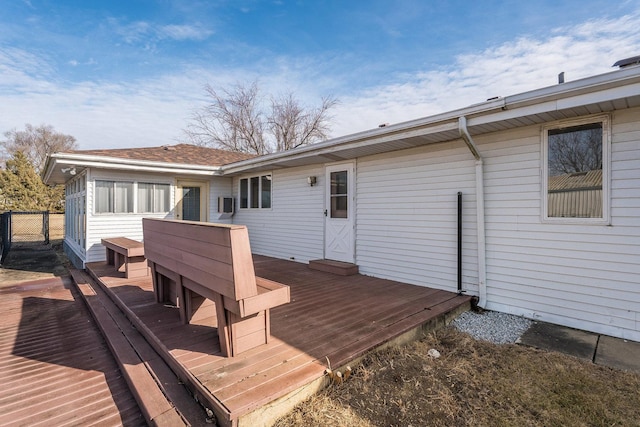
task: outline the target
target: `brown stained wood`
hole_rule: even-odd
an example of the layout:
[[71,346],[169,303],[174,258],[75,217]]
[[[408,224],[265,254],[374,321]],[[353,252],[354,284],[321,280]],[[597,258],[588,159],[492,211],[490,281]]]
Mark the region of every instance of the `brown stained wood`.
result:
[[125,237],[113,237],[115,238],[101,239],[102,245],[109,249],[122,254],[128,257],[144,256],[144,250],[143,243],[138,241],[133,240]]
[[[135,308],[148,322],[147,332],[157,331],[168,352],[163,356],[172,359],[186,370],[225,407],[228,421],[222,420],[221,425],[228,425],[236,418],[322,377],[328,355],[334,367],[342,366],[362,354],[420,325],[438,322],[448,313],[468,305],[470,298],[453,293],[358,275],[342,276],[311,270],[304,264],[253,255],[255,272],[260,277],[290,286],[290,303],[269,310],[272,339],[269,343],[252,349],[233,357],[224,357],[217,345],[217,329],[205,324],[176,325],[177,313],[159,304]],[[119,287],[132,287],[134,282],[107,276],[102,278],[113,292],[124,298],[141,299],[133,293],[117,291]],[[147,292],[153,300],[151,281],[148,277],[147,282],[137,281],[135,285],[140,287],[138,292]],[[166,311],[175,320],[160,322],[162,315],[152,315],[150,311]]]
[[311,260],[308,264],[309,268],[315,270],[328,272],[344,276],[348,276],[357,274],[359,270],[358,266],[352,263],[323,259],[317,260]]
[[258,295],[246,298],[239,301],[235,301],[225,296],[224,301],[225,309],[241,316],[248,316],[266,310],[270,308],[288,303],[290,300],[290,292],[288,286],[256,276]]
[[235,300],[240,300],[257,295],[256,282],[255,274],[247,227],[235,228],[230,230],[230,235],[233,266],[233,277],[235,288]]
[[231,255],[228,250],[229,245],[223,245],[208,241],[207,242],[190,239],[184,236],[177,236],[150,231],[149,235],[154,244],[171,248],[180,253],[186,252],[195,254],[210,253],[212,258],[216,259],[225,264],[232,265],[232,260]]
[[113,237],[115,238],[103,239],[100,241],[106,250],[107,263],[114,266],[118,272],[124,272],[126,278],[141,277],[147,276],[150,271],[148,267],[147,261],[144,255],[144,247],[142,242],[137,241],[124,237]]
[[230,266],[222,265],[222,271],[218,270],[211,270],[211,263],[209,263],[207,258],[191,254],[185,254],[181,257],[174,252],[165,248],[159,248],[148,246],[147,253],[147,258],[156,264],[156,271],[158,271],[158,266],[162,266],[167,270],[173,273],[181,275],[198,283],[206,283],[219,289],[221,293],[234,297],[235,293],[231,274],[225,273],[232,273]]
[[145,425],[139,409],[108,350],[78,296],[57,279],[49,279],[41,288],[16,286],[10,291],[2,290],[3,314],[0,320],[0,425],[76,425],[103,424],[133,426]]
[[[221,226],[216,224],[179,221],[151,220],[144,219],[143,224],[145,254],[153,266],[153,281],[158,301],[167,301],[167,288],[175,282],[177,297],[169,300],[178,305],[182,322],[186,324],[192,320],[193,312],[200,304],[194,305],[194,294],[216,302],[216,311],[218,319],[220,347],[226,355],[232,356],[268,342],[269,325],[264,324],[270,317],[263,314],[260,318],[263,323],[256,334],[255,321],[247,318],[271,307],[289,302],[289,292],[287,286],[263,279],[261,287],[257,287],[247,227],[243,226]],[[196,254],[189,251],[190,241],[184,238],[175,238],[177,245],[165,236],[192,236],[195,229],[201,235],[211,236],[209,247],[198,240],[201,252]],[[171,279],[168,284],[162,277],[166,271]],[[226,263],[231,258],[231,264]]]
[[[143,218],[143,229],[162,234],[179,237],[183,237],[190,240],[206,242],[210,242],[214,241],[225,246],[229,246],[230,242],[227,230],[244,226],[224,224],[219,224],[189,221],[174,220],[147,218]],[[185,228],[181,226],[188,223],[191,227]]]

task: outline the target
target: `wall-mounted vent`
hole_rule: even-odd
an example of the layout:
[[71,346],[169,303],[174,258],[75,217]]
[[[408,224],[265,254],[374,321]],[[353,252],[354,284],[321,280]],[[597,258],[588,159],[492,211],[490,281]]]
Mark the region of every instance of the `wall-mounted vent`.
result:
[[626,67],[640,64],[640,56],[634,56],[636,57],[632,57],[620,60],[613,64],[613,67],[625,68]]
[[235,213],[234,212],[234,199],[231,197],[219,197],[218,200],[218,213],[231,214]]

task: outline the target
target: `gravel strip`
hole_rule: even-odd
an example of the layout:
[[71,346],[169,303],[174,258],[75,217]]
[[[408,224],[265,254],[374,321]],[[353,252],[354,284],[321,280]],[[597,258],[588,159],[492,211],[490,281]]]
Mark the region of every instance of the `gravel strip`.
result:
[[517,316],[509,314],[491,311],[486,311],[482,313],[468,311],[463,313],[451,323],[459,330],[469,334],[475,339],[487,341],[497,344],[515,343],[518,339],[533,323],[533,321]]

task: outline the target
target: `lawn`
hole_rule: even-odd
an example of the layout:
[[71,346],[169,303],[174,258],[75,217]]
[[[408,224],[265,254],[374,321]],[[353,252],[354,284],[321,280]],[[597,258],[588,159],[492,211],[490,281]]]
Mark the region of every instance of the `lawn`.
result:
[[[350,377],[341,384],[335,384],[298,406],[288,415],[277,422],[277,426],[479,426],[640,426],[640,375],[612,369],[554,352],[548,352],[513,344],[498,345],[476,340],[452,327],[447,327],[406,346],[390,348],[367,356],[354,368]],[[441,353],[439,358],[430,357],[427,353],[433,347]]]

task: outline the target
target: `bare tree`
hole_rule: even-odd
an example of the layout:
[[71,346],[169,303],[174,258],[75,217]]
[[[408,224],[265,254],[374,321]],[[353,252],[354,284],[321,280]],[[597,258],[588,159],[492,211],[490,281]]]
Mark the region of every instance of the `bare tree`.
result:
[[190,122],[184,131],[187,137],[195,144],[213,146],[233,151],[244,152],[261,155],[276,151],[286,150],[326,139],[329,133],[329,119],[328,110],[338,102],[332,98],[324,98],[320,107],[308,110],[291,94],[278,98],[271,98],[270,111],[267,111],[259,90],[258,83],[255,81],[249,84],[238,83],[230,89],[218,91],[210,85],[205,85],[205,90],[212,102],[193,113]]
[[271,113],[268,119],[269,129],[272,134],[275,138],[276,147],[276,151],[282,151],[287,150],[328,138],[330,129],[328,122],[328,111],[338,103],[334,98],[323,98],[320,107],[307,111],[293,95],[294,94],[291,93],[278,99],[271,99]]
[[2,149],[2,156],[5,160],[14,155],[18,152],[22,152],[28,161],[34,166],[35,170],[39,173],[44,165],[47,155],[56,152],[72,150],[77,148],[76,139],[72,136],[56,132],[52,126],[42,124],[36,128],[30,124],[25,124],[25,130],[12,130],[4,133],[5,140],[0,141],[0,146]]
[[550,132],[549,137],[549,170],[550,176],[594,170],[602,169],[602,129],[600,125],[590,125],[558,130]]

